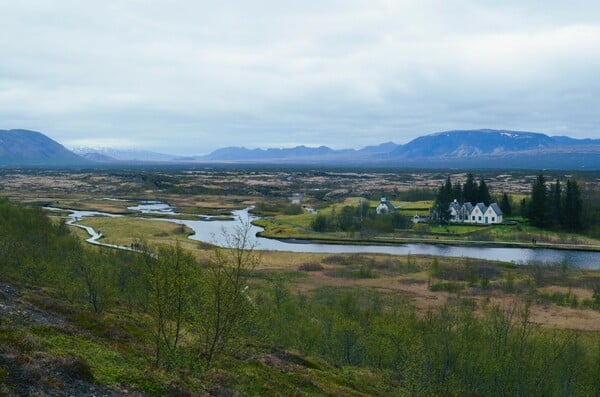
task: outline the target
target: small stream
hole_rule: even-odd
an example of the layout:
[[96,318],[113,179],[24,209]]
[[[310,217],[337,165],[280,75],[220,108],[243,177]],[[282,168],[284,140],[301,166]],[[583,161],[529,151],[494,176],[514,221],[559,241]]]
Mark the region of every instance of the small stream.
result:
[[92,227],[76,223],[87,217],[103,216],[110,217],[124,217],[121,215],[113,214],[95,211],[83,211],[49,207],[44,208],[51,211],[66,211],[70,212],[67,218],[66,224],[85,230],[90,236],[86,241],[87,243],[105,247],[114,248],[135,252],[138,251],[128,246],[122,246],[111,244],[103,243],[99,241],[103,236],[101,233],[92,228]]
[[[255,249],[273,251],[283,251],[309,253],[380,253],[396,255],[404,255],[409,254],[475,258],[480,259],[497,260],[522,264],[532,263],[557,264],[566,263],[572,266],[589,269],[600,269],[600,252],[550,249],[545,248],[488,247],[441,245],[421,243],[415,243],[391,245],[344,245],[272,239],[256,236],[263,228],[251,225],[250,230],[251,239],[250,243]],[[155,220],[166,221],[184,225],[195,231],[189,238],[194,240],[222,246],[225,244],[225,236],[234,234],[244,224],[258,218],[249,213],[249,208],[232,212],[233,220],[212,219],[211,217],[201,217],[197,220],[185,220],[165,218],[151,218]],[[87,230],[91,237],[86,241],[96,244],[115,247],[99,242],[101,235],[89,227],[74,223],[86,217],[93,216],[121,216],[102,212],[88,211],[64,210],[70,212],[69,223]],[[128,209],[147,214],[169,214],[176,215],[173,208],[164,203],[154,201],[141,203]],[[127,247],[116,247],[119,248],[131,250]]]

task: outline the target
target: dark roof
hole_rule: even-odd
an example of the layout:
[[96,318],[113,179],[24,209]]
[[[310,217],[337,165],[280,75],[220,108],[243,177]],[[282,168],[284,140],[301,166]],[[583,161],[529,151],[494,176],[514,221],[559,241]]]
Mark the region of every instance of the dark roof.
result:
[[395,207],[384,197],[382,197],[379,205],[378,206],[383,204],[384,205],[387,207],[388,211],[394,211],[395,209]]
[[473,208],[474,208],[472,204],[469,202],[467,202],[463,204],[463,206],[466,210],[468,213],[472,212]]
[[481,203],[477,203],[475,207],[479,208],[479,209],[482,213],[482,214],[486,212],[487,208],[483,202],[479,202]]
[[500,207],[499,207],[497,203],[491,203],[490,206],[497,215],[502,215],[502,211]]

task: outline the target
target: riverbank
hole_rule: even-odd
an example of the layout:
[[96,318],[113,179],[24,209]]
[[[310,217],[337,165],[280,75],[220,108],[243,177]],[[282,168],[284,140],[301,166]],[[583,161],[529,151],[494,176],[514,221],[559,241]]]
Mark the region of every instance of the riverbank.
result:
[[256,218],[252,219],[253,224],[263,229],[260,233],[260,237],[290,242],[316,242],[328,244],[353,244],[368,245],[379,244],[383,245],[404,244],[425,244],[473,247],[494,247],[562,250],[600,252],[600,241],[578,234],[537,229],[526,224],[483,226],[453,224],[443,227],[432,226],[423,224],[427,229],[417,233],[411,230],[397,230],[393,232],[366,237],[356,232],[317,232],[311,229],[310,220],[305,216],[286,216],[280,215],[274,217]]
[[304,238],[295,236],[293,237],[284,237],[258,231],[257,236],[264,238],[300,244],[317,243],[347,245],[377,245],[412,244],[425,244],[455,246],[474,247],[494,247],[517,248],[542,249],[549,249],[575,251],[600,252],[600,245],[559,244],[539,242],[533,243],[528,243],[501,241],[486,241],[430,238],[410,238],[396,237],[392,238],[380,237],[376,237],[369,239],[328,237],[330,236]]
[[521,245],[509,246],[482,241],[465,244],[465,240],[456,241],[440,239],[431,241],[427,239],[413,242],[397,239],[389,239],[353,240],[347,237],[336,239],[322,239],[313,232],[309,238],[266,238],[264,229],[256,225],[256,218],[250,215],[248,209],[233,211],[231,216],[238,221],[214,220],[210,221],[161,218],[151,219],[136,217],[125,217],[107,214],[103,218],[102,213],[85,211],[71,211],[70,218],[86,218],[84,223],[96,231],[102,231],[111,236],[106,243],[127,247],[143,238],[147,243],[164,242],[165,238],[171,243],[179,241],[184,248],[192,248],[199,243],[205,245],[222,246],[227,236],[234,236],[249,223],[248,244],[258,251],[282,251],[294,253],[326,253],[333,254],[356,253],[378,253],[394,255],[422,255],[493,260],[523,264],[534,263],[557,264],[565,263],[578,268],[600,269],[600,250],[574,249],[565,246],[557,247],[549,247]]

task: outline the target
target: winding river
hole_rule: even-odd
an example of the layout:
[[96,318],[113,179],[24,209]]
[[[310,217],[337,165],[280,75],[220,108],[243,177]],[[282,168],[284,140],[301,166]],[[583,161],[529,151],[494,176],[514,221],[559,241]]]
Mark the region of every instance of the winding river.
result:
[[[441,245],[418,243],[391,245],[342,245],[288,240],[284,241],[256,236],[264,229],[251,224],[249,233],[251,237],[250,244],[256,249],[262,250],[310,253],[382,253],[396,255],[416,254],[498,260],[520,264],[534,263],[555,264],[566,263],[572,266],[589,269],[600,269],[600,252],[549,249],[545,248],[487,247]],[[214,219],[210,217],[204,217],[200,220],[184,220],[168,218],[150,218],[155,220],[166,221],[184,225],[192,229],[194,233],[190,239],[222,246],[225,244],[225,235],[230,235],[234,233],[245,223],[251,222],[255,217],[249,213],[249,209],[232,211],[233,220]],[[98,241],[102,236],[91,228],[74,223],[88,216],[116,216],[108,213],[70,210],[63,210],[70,212],[69,221],[73,225],[86,229],[91,236],[88,242],[104,245]],[[158,202],[143,202],[138,205],[128,209],[148,214],[175,215],[173,209],[166,204]]]

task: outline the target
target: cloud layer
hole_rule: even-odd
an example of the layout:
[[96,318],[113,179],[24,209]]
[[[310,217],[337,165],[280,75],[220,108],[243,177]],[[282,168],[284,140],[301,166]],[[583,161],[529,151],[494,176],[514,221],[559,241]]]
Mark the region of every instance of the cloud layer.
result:
[[600,137],[600,79],[600,3],[589,1],[555,2],[523,1],[393,1],[389,0],[288,2],[267,0],[209,2],[199,1],[27,1],[0,4],[0,47],[3,59],[0,63],[0,128],[35,128],[66,144],[135,146],[140,148],[185,154],[206,152],[220,146],[279,147],[299,144],[356,147],[392,140],[401,144],[419,135],[445,129],[486,127],[529,130],[580,137]]

